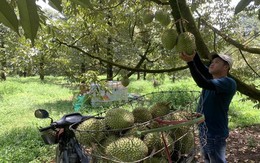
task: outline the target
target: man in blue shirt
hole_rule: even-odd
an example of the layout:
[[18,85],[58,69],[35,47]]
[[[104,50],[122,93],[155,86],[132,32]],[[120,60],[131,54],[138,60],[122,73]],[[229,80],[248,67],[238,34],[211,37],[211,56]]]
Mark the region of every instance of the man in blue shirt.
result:
[[227,55],[220,54],[214,53],[212,56],[212,60],[210,66],[206,67],[201,61],[198,53],[194,53],[193,55],[189,55],[184,52],[179,55],[181,59],[187,62],[189,69],[194,80],[198,86],[202,88],[202,91],[200,100],[200,104],[197,109],[197,111],[205,115],[205,123],[200,124],[199,128],[200,136],[200,141],[202,148],[202,152],[204,159],[206,163],[225,163],[226,161],[225,155],[226,149],[226,139],[229,135],[228,122],[228,114],[229,106],[234,95],[236,91],[236,82],[231,78],[227,76],[229,71],[232,67],[233,62],[231,57]]

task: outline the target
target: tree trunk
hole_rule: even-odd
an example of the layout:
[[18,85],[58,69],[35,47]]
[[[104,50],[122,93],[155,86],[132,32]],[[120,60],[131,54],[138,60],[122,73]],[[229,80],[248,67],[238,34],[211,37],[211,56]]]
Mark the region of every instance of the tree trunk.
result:
[[[146,80],[146,75],[148,74],[144,71],[143,74],[143,80]],[[144,64],[144,69],[145,71],[147,69],[146,64]]]
[[140,72],[137,72],[137,80],[141,79],[140,78]]
[[[112,65],[108,63],[107,66],[107,80],[109,81],[113,80],[113,66]],[[110,45],[112,40],[111,37],[108,38],[108,43],[107,54],[108,60],[112,62],[113,58],[113,56],[111,52],[111,50],[109,46],[109,43]]]
[[85,62],[82,62],[81,65],[80,70],[81,68],[81,72],[82,74],[86,72],[86,67]]
[[[113,54],[111,52],[111,46],[110,46],[112,41],[112,37],[110,36],[109,35],[107,42],[108,40],[107,45],[108,43],[107,54],[108,60],[112,62],[113,60]],[[107,80],[109,81],[113,80],[113,67],[112,65],[108,63],[107,66]],[[112,26],[112,23],[110,19],[111,17],[110,13],[107,17],[108,18],[108,22],[107,22],[109,26]]]
[[44,58],[42,55],[40,58],[39,68],[39,72],[40,78],[43,82],[45,74],[44,69]]
[[4,81],[6,80],[6,76],[4,71],[1,71],[1,75],[0,73],[1,77],[1,80],[5,80]]
[[[2,67],[1,65],[2,69],[0,70],[0,74],[1,80],[4,80],[5,82],[6,78],[6,74],[5,69],[7,64],[6,60],[6,56],[5,58],[6,54],[4,49],[3,53],[4,57],[1,62]],[[1,48],[5,49],[4,48],[4,41],[1,41]]]

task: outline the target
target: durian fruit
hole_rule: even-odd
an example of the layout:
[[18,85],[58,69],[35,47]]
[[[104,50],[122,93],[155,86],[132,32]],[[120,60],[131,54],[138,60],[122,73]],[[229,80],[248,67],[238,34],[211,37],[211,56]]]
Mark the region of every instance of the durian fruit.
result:
[[150,121],[150,123],[148,127],[152,129],[155,128],[163,127],[164,125],[159,123],[156,121]]
[[160,117],[165,115],[169,113],[170,113],[170,108],[171,110],[170,104],[172,103],[168,102],[166,102],[162,101],[164,102],[159,102],[155,103],[152,107],[151,105],[150,111],[152,115],[153,118]]
[[112,129],[124,129],[130,127],[134,125],[134,118],[133,113],[129,111],[122,108],[116,108],[108,110],[105,116],[104,121],[105,119],[105,124],[111,128]]
[[136,123],[141,123],[146,122],[152,119],[152,115],[151,113],[147,108],[143,107],[138,107],[136,108],[132,111],[132,112],[134,116],[135,122]]
[[[161,145],[160,143],[159,149],[165,148],[163,149],[165,150],[163,150],[156,155],[157,156],[162,156],[166,157],[167,156],[166,152],[166,148],[171,154],[173,152],[174,148],[174,141],[170,135],[168,134],[170,133],[163,132],[163,139],[162,137],[162,133],[161,136]],[[165,143],[167,146],[168,147],[165,147]]]
[[179,137],[179,140],[175,142],[175,150],[180,152],[182,154],[190,154],[194,148],[194,144],[195,142],[194,137],[194,133],[191,131],[187,130],[187,128],[183,127],[181,128],[179,128],[177,132],[176,130],[176,137]]
[[186,116],[186,112],[181,112],[177,111],[179,112],[171,112],[171,113],[166,115],[164,118],[166,120],[187,120]]
[[161,36],[161,40],[163,47],[169,50],[173,49],[177,42],[178,35],[176,30],[174,29],[165,29],[162,34]]
[[140,139],[135,137],[123,137],[111,143],[107,146],[105,150],[107,155],[111,158],[118,161],[127,162],[131,162],[135,161],[140,160],[146,157],[148,153],[148,149],[144,142]]
[[113,142],[119,139],[120,137],[114,134],[112,134],[108,135],[105,139],[102,140],[98,146],[98,149],[96,150],[98,154],[99,153],[100,155],[104,155],[105,154],[105,150],[108,145]]
[[154,18],[154,14],[151,10],[147,10],[143,13],[142,18],[144,24],[148,24],[152,22]]
[[178,35],[178,37],[176,47],[176,51],[180,53],[182,52],[186,52],[188,55],[192,55],[196,49],[196,47],[195,38],[193,34],[189,32],[184,32]]
[[97,142],[101,141],[104,137],[104,133],[100,131],[106,130],[105,129],[104,124],[103,125],[102,121],[94,118],[92,118],[85,121],[84,121],[80,124],[78,126],[75,134],[77,139],[78,139],[79,143],[83,145],[89,145],[93,142]]
[[132,136],[140,138],[143,138],[143,134],[142,136],[139,132],[138,134],[138,131],[142,131],[150,129],[146,126],[144,125],[136,125],[132,127],[132,128],[125,132],[124,136]]
[[[153,151],[155,152],[164,148],[165,147],[164,143],[164,139],[168,149],[170,152],[174,150],[173,149],[174,145],[173,140],[168,133],[164,132],[153,132],[145,135],[143,139],[144,143],[147,145],[149,153],[151,153]],[[156,154],[157,155],[163,156],[165,153],[165,151],[163,149],[162,151]]]
[[153,151],[154,149],[157,150],[161,143],[161,136],[159,132],[151,132],[153,133],[149,133],[145,135],[143,140],[146,145],[147,145],[149,153]]
[[157,10],[155,13],[155,20],[159,21],[162,26],[166,26],[170,24],[171,21],[169,13],[165,11],[161,10]]
[[[188,154],[194,147],[194,135],[192,131],[191,130],[191,126],[184,126],[170,130],[170,136],[176,141],[175,144],[175,150],[180,152],[182,154]],[[184,111],[179,111],[181,112],[177,112],[169,114],[166,116],[165,117],[166,120],[187,120],[188,112]]]
[[125,87],[127,87],[129,85],[130,81],[130,79],[126,76],[124,76],[121,80],[121,84]]

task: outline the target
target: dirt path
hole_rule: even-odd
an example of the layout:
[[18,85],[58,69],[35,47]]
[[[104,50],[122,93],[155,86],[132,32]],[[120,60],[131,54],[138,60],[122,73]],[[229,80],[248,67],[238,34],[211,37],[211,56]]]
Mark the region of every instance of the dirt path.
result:
[[[258,125],[242,128],[237,128],[233,130],[230,131],[230,134],[228,139],[227,140],[227,161],[230,163],[260,163],[260,124]],[[199,152],[196,156],[196,163],[202,163],[203,161],[200,155],[200,153]]]

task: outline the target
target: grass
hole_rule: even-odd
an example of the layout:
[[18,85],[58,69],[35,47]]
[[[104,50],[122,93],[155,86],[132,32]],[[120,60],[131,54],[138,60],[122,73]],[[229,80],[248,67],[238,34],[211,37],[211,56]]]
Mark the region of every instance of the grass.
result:
[[[17,162],[24,163],[35,163],[50,162],[53,160],[55,152],[55,145],[45,145],[42,140],[38,132],[37,127],[42,126],[46,126],[49,124],[49,120],[42,119],[42,120],[34,118],[34,111],[39,108],[48,110],[51,116],[55,121],[64,115],[74,111],[72,107],[72,97],[75,90],[71,89],[65,79],[61,77],[46,77],[45,82],[41,82],[37,77],[30,77],[28,78],[8,78],[8,80],[0,83],[0,117],[1,121],[0,130],[0,163],[7,163]],[[241,102],[241,99],[245,97],[238,94],[236,94],[230,107],[230,126],[231,128],[247,126],[256,124],[260,124],[260,110],[253,108],[255,103],[246,100]],[[191,79],[177,80],[174,82],[167,78],[160,82],[161,86],[154,88],[153,86],[152,79],[135,81],[132,77],[131,82],[128,88],[128,92],[142,94],[164,90],[200,90]]]

